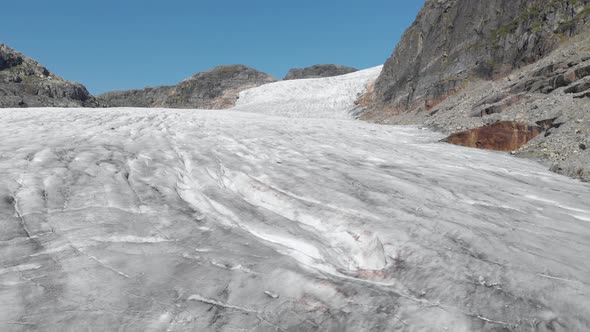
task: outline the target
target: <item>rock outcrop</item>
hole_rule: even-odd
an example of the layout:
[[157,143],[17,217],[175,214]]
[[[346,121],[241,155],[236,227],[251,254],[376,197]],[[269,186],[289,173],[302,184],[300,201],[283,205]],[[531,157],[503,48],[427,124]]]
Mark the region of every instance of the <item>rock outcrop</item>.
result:
[[141,90],[118,91],[105,93],[97,97],[101,104],[111,107],[156,107],[179,108],[220,109],[225,109],[234,106],[240,91],[276,81],[272,76],[242,65],[231,65],[229,66],[220,66],[208,71],[197,74],[173,86],[152,87]]
[[101,105],[108,107],[150,107],[163,106],[167,97],[175,87],[173,86],[161,86],[159,87],[149,87],[139,90],[111,91],[97,96],[97,99]]
[[461,89],[473,78],[494,79],[505,75],[514,69],[537,61],[556,48],[563,38],[588,30],[586,24],[590,19],[590,0],[494,0],[482,1],[460,0],[427,0],[412,26],[406,31],[392,55],[387,61],[374,89],[375,107],[380,110],[392,113],[401,113],[413,110],[429,110],[450,95]]
[[83,85],[65,80],[54,74],[37,62],[16,51],[4,44],[0,43],[0,107],[4,108],[9,107],[95,107],[99,104]]
[[339,65],[329,64],[321,64],[303,68],[296,68],[290,69],[288,73],[284,78],[284,80],[302,79],[313,78],[322,78],[343,75],[358,71],[358,69]]

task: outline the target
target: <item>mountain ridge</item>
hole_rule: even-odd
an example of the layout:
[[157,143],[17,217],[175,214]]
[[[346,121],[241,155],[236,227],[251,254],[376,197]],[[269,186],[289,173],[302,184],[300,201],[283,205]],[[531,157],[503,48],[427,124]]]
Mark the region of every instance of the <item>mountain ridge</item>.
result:
[[301,68],[293,68],[289,70],[287,74],[283,79],[284,80],[302,79],[313,78],[321,78],[337,76],[343,75],[355,72],[360,70],[356,68],[333,64],[318,64],[307,67]]
[[45,67],[36,61],[0,42],[0,107],[94,107],[98,105],[95,99],[82,84],[65,80],[61,77],[51,72]]
[[224,109],[233,107],[240,91],[276,81],[272,76],[252,68],[242,65],[222,65],[203,72],[198,73],[172,86],[147,87],[143,89],[108,92],[97,96],[102,105],[110,107],[158,107],[181,108]]

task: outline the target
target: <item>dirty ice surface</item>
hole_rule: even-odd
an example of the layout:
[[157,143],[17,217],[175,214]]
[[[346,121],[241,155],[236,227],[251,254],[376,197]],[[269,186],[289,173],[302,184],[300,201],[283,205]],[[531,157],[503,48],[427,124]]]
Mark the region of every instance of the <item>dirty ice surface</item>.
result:
[[414,331],[535,330],[587,331],[590,327],[590,186],[552,173],[537,163],[500,154],[438,143],[438,134],[409,127],[382,126],[346,120],[270,116],[245,112],[148,109],[2,109],[0,113],[0,331],[252,331],[347,331],[400,330]]

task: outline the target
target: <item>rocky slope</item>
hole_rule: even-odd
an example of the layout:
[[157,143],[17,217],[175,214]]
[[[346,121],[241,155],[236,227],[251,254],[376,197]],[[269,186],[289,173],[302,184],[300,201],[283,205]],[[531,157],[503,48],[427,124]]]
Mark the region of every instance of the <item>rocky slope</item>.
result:
[[284,78],[284,80],[302,79],[313,78],[321,78],[337,76],[352,73],[358,71],[358,69],[339,65],[329,64],[320,64],[304,68],[296,68],[290,69],[288,73]]
[[16,51],[4,44],[0,43],[0,107],[81,107],[97,107],[97,102],[83,85],[65,80],[54,74],[37,62]]
[[[452,136],[450,141],[469,146],[490,148],[497,150],[512,151],[516,155],[534,158],[543,162],[554,171],[586,181],[590,181],[590,84],[590,36],[581,35],[561,44],[560,48],[536,63],[524,67],[501,79],[495,80],[472,80],[459,92],[451,96],[427,112],[423,111],[414,111],[396,115],[385,112],[372,111],[363,113],[362,117],[371,121],[388,124],[417,124],[437,129]],[[490,127],[497,127],[502,131],[509,127],[508,133],[513,137],[498,137],[498,131],[489,131]],[[527,136],[529,132],[541,133],[532,140],[520,141],[520,137]],[[502,129],[498,123],[514,122]],[[464,136],[464,141],[456,141],[457,136]],[[522,144],[506,144],[502,142],[517,142]],[[524,128],[520,133],[516,127]],[[491,142],[489,136],[496,136]]]
[[473,2],[459,1],[428,1],[386,64],[372,91],[357,101],[366,108],[361,118],[372,121],[391,124],[416,124],[438,129],[450,135],[448,141],[468,146],[510,151],[514,154],[538,159],[546,163],[554,171],[586,181],[590,181],[590,153],[587,148],[590,135],[590,41],[589,29],[590,1],[499,1]]
[[392,55],[386,62],[382,74],[375,84],[375,99],[377,106],[394,114],[417,109],[428,110],[451,94],[459,90],[472,78],[492,79],[502,76],[514,69],[535,62],[556,48],[562,39],[587,30],[586,24],[590,18],[589,0],[501,0],[481,1],[459,0],[427,0],[416,20],[403,36]]
[[175,86],[161,86],[157,87],[147,87],[141,90],[130,90],[109,92],[96,96],[101,105],[109,107],[152,107],[160,105],[163,105],[167,97],[173,90]]
[[272,76],[242,65],[231,65],[229,66],[220,66],[208,71],[197,74],[173,86],[151,87],[140,90],[118,91],[102,94],[97,97],[101,104],[111,107],[159,107],[180,108],[225,109],[234,106],[240,91],[276,81]]

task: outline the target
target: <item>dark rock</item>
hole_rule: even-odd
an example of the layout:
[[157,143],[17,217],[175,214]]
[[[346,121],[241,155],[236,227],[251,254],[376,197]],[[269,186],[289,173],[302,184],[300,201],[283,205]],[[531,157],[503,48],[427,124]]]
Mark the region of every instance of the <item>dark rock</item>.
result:
[[590,89],[590,81],[586,81],[586,82],[579,83],[567,88],[567,89],[564,90],[565,93],[572,94],[583,92]]
[[553,73],[555,68],[555,64],[552,64],[545,66],[537,70],[532,73],[532,76],[537,77],[544,77],[548,76],[552,73]]
[[485,149],[503,151],[512,151],[517,150],[522,146],[534,138],[542,132],[542,127],[534,126],[508,121],[502,121],[490,125],[456,133],[446,138],[445,141],[452,144]]
[[500,94],[493,95],[485,98],[474,104],[474,108],[476,108],[483,105],[490,104],[494,104],[501,101],[506,98],[507,98],[509,94],[507,93],[498,93]]
[[581,62],[579,61],[581,60],[577,59],[575,60],[574,60],[568,63],[568,67],[573,67],[579,64]]
[[500,113],[506,108],[502,107],[505,105],[496,104],[496,105],[489,106],[481,110],[474,111],[472,114],[472,117],[485,117],[483,116]]
[[[578,79],[577,70],[561,71],[553,71],[556,65],[552,65],[541,68],[531,75],[534,78],[526,78],[514,84],[510,91],[513,93],[527,92],[548,94],[559,88],[567,86]],[[580,74],[584,74],[584,70],[580,70]],[[551,71],[546,69],[551,67]],[[559,74],[555,73],[562,72]]]
[[0,107],[95,107],[99,104],[83,85],[65,80],[51,72],[35,61],[12,49],[4,44],[0,43]]
[[[492,105],[484,104],[486,106],[480,109],[475,107],[471,115],[473,117],[484,117],[484,116],[503,112],[510,107],[523,101],[523,95],[515,95],[502,99],[498,102]],[[500,97],[505,95],[500,94],[492,98],[487,99],[490,101],[496,100],[501,98]]]
[[174,88],[173,86],[163,86],[159,87],[147,87],[142,90],[136,90],[118,91],[108,92],[97,96],[98,101],[104,106],[111,107],[154,107],[157,105],[164,105],[167,97]]
[[[555,121],[558,119],[556,118],[550,118],[552,119],[548,119],[537,121],[536,124],[543,130],[547,130],[555,127]],[[558,127],[562,124],[558,124],[558,126],[556,127]]]
[[521,81],[516,83],[511,87],[510,92],[513,93],[519,93],[526,92],[530,91],[534,89],[539,89],[546,84],[538,78],[533,79],[523,80]]
[[550,80],[551,87],[554,89],[556,89],[567,86],[573,82],[573,81],[568,79],[562,74],[560,75],[558,75]]
[[560,74],[536,83],[530,87],[529,92],[539,92],[544,94],[548,94],[561,87],[567,86],[573,82],[568,75]]
[[533,92],[550,93],[544,91],[548,91],[548,89],[551,89],[550,83],[548,80],[544,80],[542,81],[538,81],[530,87],[530,88],[526,91],[535,93]]
[[577,79],[580,79],[590,75],[590,65],[586,66],[585,66],[575,69],[575,75]]
[[[540,59],[556,48],[561,37],[577,34],[587,30],[584,12],[588,7],[590,0],[498,0],[482,1],[460,0],[427,0],[415,21],[405,33],[392,55],[387,61],[380,76],[375,85],[375,108],[393,114],[412,110],[422,107],[431,107],[462,88],[467,81],[473,77],[491,79],[505,75],[512,70]],[[522,92],[535,83],[525,83],[525,85],[516,85],[513,92]],[[544,68],[538,74],[542,76],[556,68]],[[554,32],[561,26],[560,32]]]
[[101,104],[110,107],[159,107],[182,108],[223,109],[233,107],[240,91],[276,81],[274,78],[264,73],[242,65],[231,65],[229,66],[220,66],[208,71],[200,73],[173,86],[150,87],[142,90],[134,90],[110,92],[97,96]]
[[581,143],[580,142],[579,147],[581,150],[586,150],[587,148],[585,144]]
[[581,63],[586,62],[584,61],[590,60],[590,57],[588,56],[583,56],[583,57],[573,60],[567,63],[567,66],[570,67],[574,67]]
[[320,78],[337,76],[347,74],[358,71],[358,69],[339,65],[329,64],[322,64],[304,68],[296,68],[290,69],[288,73],[284,78],[284,80],[302,79],[313,78]]

